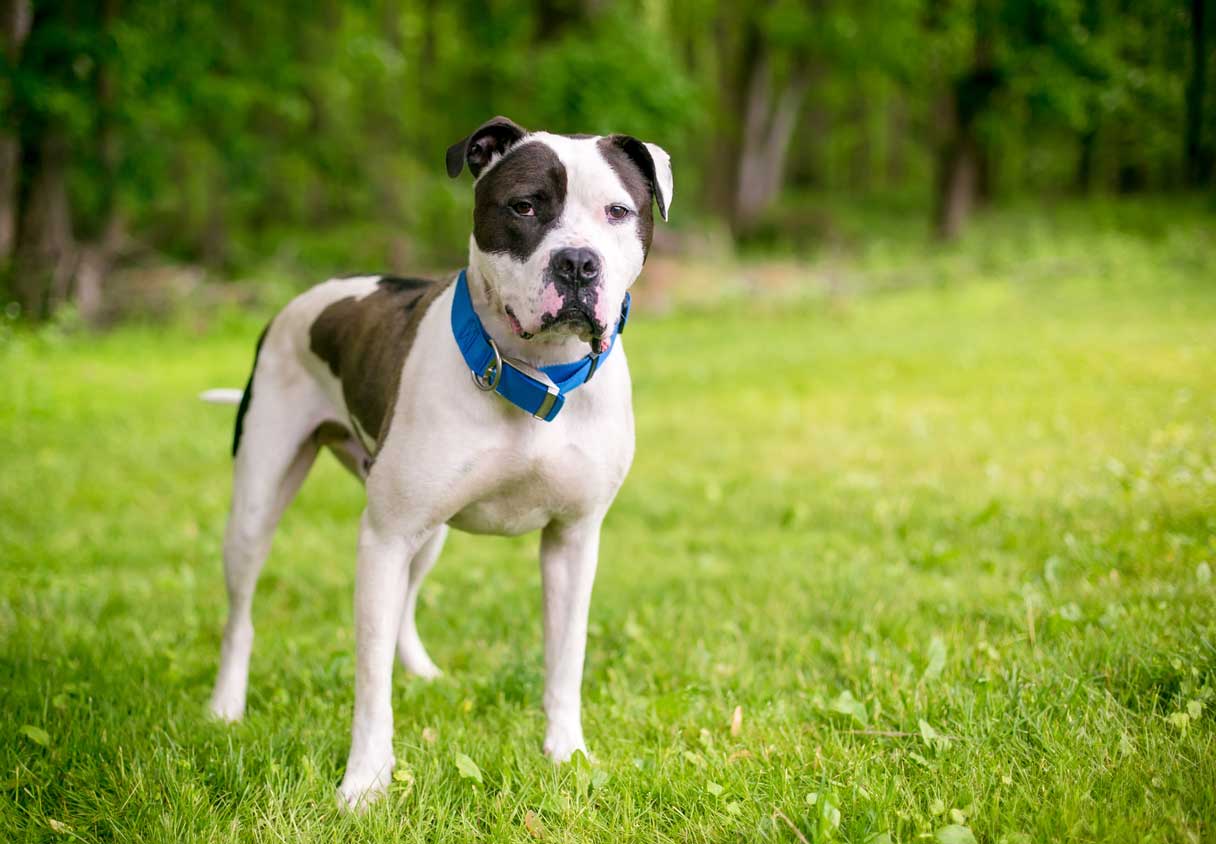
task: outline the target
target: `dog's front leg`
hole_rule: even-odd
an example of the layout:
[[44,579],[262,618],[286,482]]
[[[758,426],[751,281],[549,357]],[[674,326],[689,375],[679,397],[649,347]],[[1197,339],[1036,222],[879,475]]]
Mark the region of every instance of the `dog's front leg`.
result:
[[351,746],[344,777],[339,788],[339,803],[344,808],[359,809],[381,796],[387,789],[393,767],[391,689],[395,646],[407,589],[409,562],[419,545],[418,534],[387,530],[366,512],[361,520],[355,594],[356,656],[355,700]]
[[544,616],[545,684],[544,699],[547,727],[543,750],[553,761],[567,761],[576,750],[586,751],[581,722],[581,686],[590,599],[597,563],[601,516],[567,524],[551,523],[543,532],[541,546]]

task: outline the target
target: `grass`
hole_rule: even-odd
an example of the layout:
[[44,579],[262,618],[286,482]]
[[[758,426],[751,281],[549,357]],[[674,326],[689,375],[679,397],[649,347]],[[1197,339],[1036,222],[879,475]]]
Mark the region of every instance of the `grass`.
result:
[[970,841],[1216,840],[1216,284],[1216,236],[1203,214],[1180,214],[1171,223],[1128,229],[1103,221],[997,219],[960,247],[940,252],[872,252],[836,269],[864,282],[832,295],[727,296],[716,305],[636,314],[627,338],[635,382],[639,457],[606,526],[585,678],[585,726],[595,762],[555,768],[541,757],[539,580],[534,541],[454,536],[422,594],[421,632],[445,676],[432,684],[395,678],[397,779],[388,798],[362,818],[339,815],[332,799],[347,747],[353,683],[352,578],[360,491],[331,460],[322,461],[285,520],[259,589],[249,716],[231,729],[204,718],[224,610],[219,554],[228,487],[230,412],[196,403],[200,388],[243,383],[261,314],[121,329],[102,337],[6,330],[0,359],[0,840],[114,841]]

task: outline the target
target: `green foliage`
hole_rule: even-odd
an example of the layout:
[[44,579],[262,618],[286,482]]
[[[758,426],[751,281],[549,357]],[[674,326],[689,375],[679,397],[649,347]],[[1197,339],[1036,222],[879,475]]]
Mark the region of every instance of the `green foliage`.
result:
[[560,131],[605,134],[623,132],[644,138],[669,138],[673,153],[695,152],[675,146],[696,125],[698,104],[705,96],[695,89],[666,40],[621,6],[598,17],[589,30],[579,27],[539,53],[532,69],[534,94],[518,105],[530,123]]
[[[372,0],[343,4],[126,2],[115,4],[64,0],[41,4],[19,62],[3,55],[0,107],[26,144],[19,197],[29,197],[44,139],[59,132],[67,144],[72,215],[78,237],[96,238],[117,210],[141,261],[151,252],[237,274],[268,264],[309,277],[361,265],[401,270],[453,265],[461,260],[471,206],[467,183],[449,184],[441,166],[444,149],[492,114],[506,113],[528,127],[597,132],[624,131],[661,143],[673,153],[681,198],[677,226],[730,215],[731,184],[757,66],[780,86],[805,74],[809,91],[797,111],[784,186],[839,195],[931,193],[944,132],[940,104],[986,51],[999,84],[980,130],[986,149],[985,189],[1003,195],[1067,189],[1080,182],[1121,189],[1173,187],[1180,181],[1188,21],[1184,4],[1162,1],[1127,5],[1110,0],[990,0],[731,4],[715,0],[623,0],[614,3],[509,1],[490,3]],[[325,256],[287,255],[304,232],[334,244]],[[1201,121],[1203,143],[1213,145],[1212,109]],[[342,241],[333,234],[374,229],[374,238]]]
[[638,447],[634,468],[608,519],[591,618],[584,702],[592,758],[557,768],[540,755],[542,663],[535,540],[454,536],[421,593],[421,633],[446,675],[430,684],[397,675],[394,688],[396,773],[387,799],[360,819],[339,815],[332,799],[348,744],[354,672],[351,591],[361,490],[326,457],[286,516],[258,591],[249,714],[232,728],[204,716],[225,611],[219,553],[229,493],[231,413],[196,401],[199,389],[242,383],[265,313],[194,313],[173,327],[128,326],[104,336],[0,325],[0,698],[0,840],[279,841],[796,841],[898,842],[1208,841],[1216,821],[1216,584],[1216,395],[1213,391],[1216,245],[1208,217],[1186,205],[1108,203],[1007,212],[984,219],[957,246],[931,249],[914,238],[785,268],[796,283],[769,290],[770,266],[689,266],[703,303],[707,284],[752,277],[746,295],[659,315],[647,303],[665,279],[644,276],[627,340],[635,387]]

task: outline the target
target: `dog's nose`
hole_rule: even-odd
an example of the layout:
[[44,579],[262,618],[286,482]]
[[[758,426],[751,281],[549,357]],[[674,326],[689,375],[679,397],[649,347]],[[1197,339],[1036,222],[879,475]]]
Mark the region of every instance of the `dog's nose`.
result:
[[601,258],[595,250],[588,248],[571,248],[558,249],[552,253],[550,263],[550,272],[555,279],[572,286],[579,286],[591,284],[599,278],[602,266]]

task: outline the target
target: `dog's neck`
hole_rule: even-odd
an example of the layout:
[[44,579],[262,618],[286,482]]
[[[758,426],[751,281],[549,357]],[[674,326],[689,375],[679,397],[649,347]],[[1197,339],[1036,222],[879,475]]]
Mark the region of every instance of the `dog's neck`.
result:
[[475,261],[470,260],[467,269],[467,280],[473,307],[486,331],[499,347],[499,352],[505,356],[519,359],[538,367],[572,362],[587,355],[591,350],[589,344],[572,335],[547,332],[527,340],[516,335],[500,304],[493,299],[488,286]]

